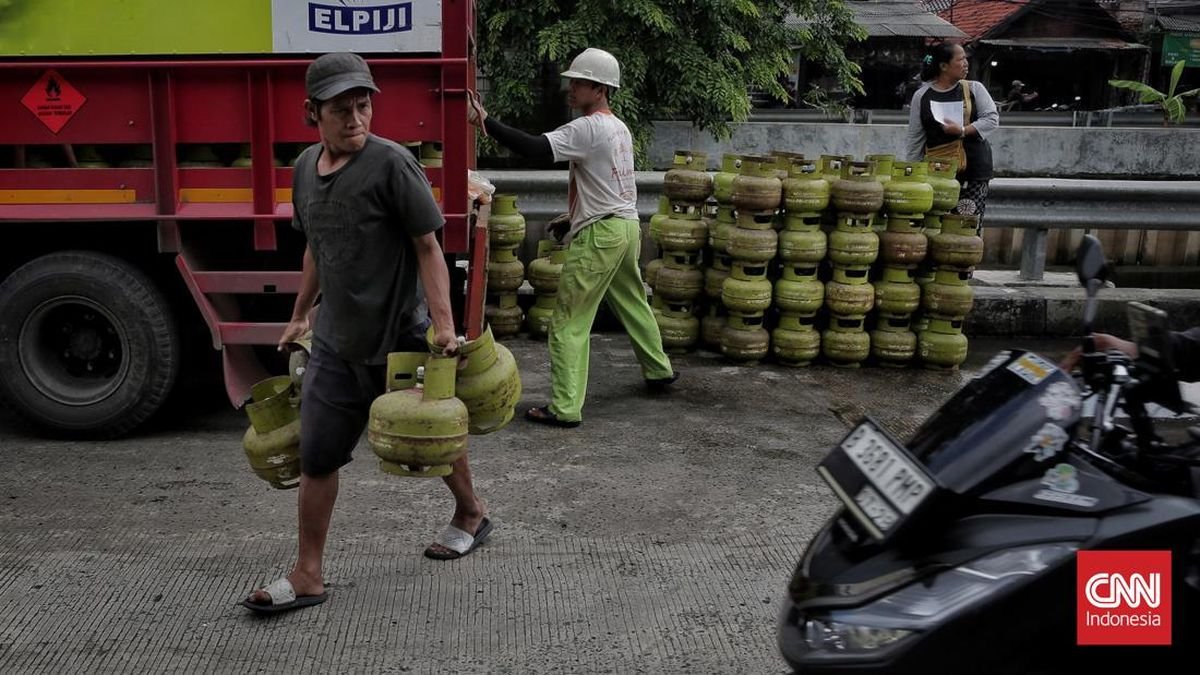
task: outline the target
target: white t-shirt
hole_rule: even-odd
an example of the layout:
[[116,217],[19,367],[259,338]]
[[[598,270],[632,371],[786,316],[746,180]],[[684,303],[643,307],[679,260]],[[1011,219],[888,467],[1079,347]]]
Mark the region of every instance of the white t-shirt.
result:
[[570,180],[568,197],[571,228],[567,240],[592,223],[605,217],[617,217],[638,220],[632,137],[626,125],[609,112],[598,112],[576,119],[545,135],[549,140],[556,162],[570,161]]

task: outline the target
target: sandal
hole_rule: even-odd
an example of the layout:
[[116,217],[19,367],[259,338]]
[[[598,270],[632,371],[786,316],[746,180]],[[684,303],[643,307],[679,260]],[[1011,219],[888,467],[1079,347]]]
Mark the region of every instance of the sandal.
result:
[[241,605],[255,612],[265,614],[272,614],[311,606],[323,603],[328,598],[328,593],[324,592],[318,595],[297,596],[291,582],[285,576],[262,589],[269,597],[269,603],[256,602],[249,597],[241,601]]
[[426,548],[424,555],[429,558],[437,560],[452,560],[460,558],[472,552],[486,541],[493,528],[491,521],[485,516],[480,522],[474,535],[451,525],[447,527],[434,543],[449,551],[441,551],[431,546]]
[[582,422],[578,420],[572,421],[559,419],[557,415],[550,411],[549,406],[528,409],[525,414],[526,419],[536,423],[564,428],[573,428],[578,427]]
[[675,371],[671,376],[664,378],[649,378],[645,379],[646,388],[651,393],[665,393],[669,391],[671,385],[679,379],[679,372]]

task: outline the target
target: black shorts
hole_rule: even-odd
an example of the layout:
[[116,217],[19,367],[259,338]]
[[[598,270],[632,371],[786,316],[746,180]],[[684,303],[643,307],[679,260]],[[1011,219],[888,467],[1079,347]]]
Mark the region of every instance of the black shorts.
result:
[[[386,365],[364,365],[343,360],[318,341],[314,341],[302,388],[300,451],[302,473],[311,476],[326,476],[352,461],[352,453],[367,425],[371,404],[385,391]],[[427,323],[421,323],[391,351],[428,352],[426,337]]]

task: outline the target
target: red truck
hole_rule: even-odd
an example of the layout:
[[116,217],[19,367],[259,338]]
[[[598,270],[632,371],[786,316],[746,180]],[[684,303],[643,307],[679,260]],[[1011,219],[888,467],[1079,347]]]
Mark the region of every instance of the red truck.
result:
[[0,9],[0,220],[6,242],[0,251],[0,397],[21,416],[48,432],[98,438],[127,434],[155,413],[178,382],[189,325],[208,329],[199,336],[220,351],[230,402],[240,407],[254,382],[267,376],[271,352],[288,318],[299,284],[304,238],[290,227],[292,170],[289,164],[317,135],[303,123],[304,72],[315,53],[357,50],[366,57],[380,86],[372,132],[408,145],[421,158],[447,221],[441,240],[463,293],[457,300],[458,320],[469,338],[481,321],[486,240],[472,225],[487,209],[468,197],[468,170],[475,166],[475,138],[466,120],[466,92],[475,87],[474,0],[215,0],[203,3],[124,2],[99,30],[86,9],[60,0],[25,0]]

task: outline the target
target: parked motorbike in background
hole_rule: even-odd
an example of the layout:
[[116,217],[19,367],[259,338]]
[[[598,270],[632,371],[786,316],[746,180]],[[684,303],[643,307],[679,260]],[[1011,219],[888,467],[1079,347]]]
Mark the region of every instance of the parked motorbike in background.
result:
[[[1180,443],[1166,443],[1147,410],[1152,403],[1177,413],[1187,410],[1173,369],[1164,313],[1132,302],[1127,310],[1140,353],[1135,361],[1120,353],[1095,351],[1091,328],[1098,294],[1109,272],[1098,240],[1087,235],[1078,252],[1077,272],[1087,292],[1081,369],[1074,377],[1040,354],[1019,350],[1002,351],[903,444],[873,419],[864,419],[816,468],[843,504],[809,544],[790,581],[778,624],[778,645],[785,660],[797,673],[1013,673],[1110,672],[1124,658],[1132,668],[1175,657],[1196,642],[1196,598],[1200,583],[1200,431]],[[1078,553],[1107,550],[1170,550],[1173,647],[1076,647]],[[1093,418],[1083,419],[1084,401],[1095,398]],[[1195,661],[1187,669],[1143,672],[1195,672]]]

